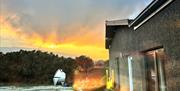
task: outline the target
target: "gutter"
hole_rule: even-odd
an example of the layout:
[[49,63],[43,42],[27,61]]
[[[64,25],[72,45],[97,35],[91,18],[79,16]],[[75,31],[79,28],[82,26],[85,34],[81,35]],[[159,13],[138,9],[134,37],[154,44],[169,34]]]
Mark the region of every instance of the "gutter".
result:
[[157,9],[154,11],[152,12],[154,13],[152,13],[145,18],[144,20],[140,21],[141,22],[136,25],[135,24],[143,15],[144,14],[151,8],[152,8],[152,6],[156,4],[159,0],[154,0],[156,1],[153,1],[151,5],[142,13],[130,24],[129,23],[129,27],[132,27],[133,25],[135,31],[137,28],[138,28],[151,18],[159,12],[169,4],[173,1],[175,0],[168,0]]
[[160,0],[156,0],[154,1],[148,6],[147,7],[143,12],[142,10],[142,13],[136,17],[134,21],[133,22],[129,24],[129,27],[133,26],[135,22],[141,18],[144,14],[145,13],[153,6],[155,5],[153,4],[155,4]]

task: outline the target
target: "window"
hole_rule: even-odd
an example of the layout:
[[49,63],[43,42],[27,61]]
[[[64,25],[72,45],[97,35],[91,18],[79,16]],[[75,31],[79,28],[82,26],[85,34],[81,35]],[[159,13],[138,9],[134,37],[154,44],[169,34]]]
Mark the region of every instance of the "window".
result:
[[129,81],[129,87],[130,91],[166,91],[165,71],[165,63],[166,59],[165,58],[165,54],[163,49],[155,49],[157,50],[146,51],[146,52],[129,55],[128,59],[128,63]]
[[164,68],[164,61],[165,61],[164,57],[164,53],[163,49],[160,49],[151,51],[145,53],[146,69],[146,77],[147,83],[146,81],[147,85],[147,91],[166,91],[165,81]]

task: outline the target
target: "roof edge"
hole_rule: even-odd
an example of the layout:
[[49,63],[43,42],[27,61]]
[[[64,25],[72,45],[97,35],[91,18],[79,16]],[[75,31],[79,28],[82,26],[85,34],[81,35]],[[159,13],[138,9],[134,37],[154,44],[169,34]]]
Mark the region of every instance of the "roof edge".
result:
[[106,21],[106,25],[105,23],[106,28],[105,31],[106,29],[105,40],[105,48],[108,49],[110,48],[112,40],[114,36],[114,34],[118,31],[115,29],[120,28],[129,28],[128,24],[129,26],[129,23],[133,20],[127,19],[124,19],[120,20],[116,20]]
[[129,25],[129,27],[135,26],[134,30],[135,29],[136,29],[148,20],[155,15],[165,7],[173,1],[175,0],[156,0],[152,1],[139,15],[133,20],[135,21],[132,21]]
[[131,19],[122,19],[120,20],[114,20],[106,21],[106,26],[119,26],[124,25],[122,26],[126,25],[125,26],[127,25],[128,27],[130,20]]

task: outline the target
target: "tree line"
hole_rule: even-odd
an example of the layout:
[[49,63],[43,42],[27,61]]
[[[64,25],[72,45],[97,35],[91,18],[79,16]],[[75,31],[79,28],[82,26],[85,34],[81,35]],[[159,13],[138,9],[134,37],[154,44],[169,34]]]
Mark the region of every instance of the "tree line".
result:
[[27,50],[21,50],[17,52],[9,52],[5,54],[4,55],[1,51],[0,54],[0,85],[7,84],[14,84],[12,85],[21,84],[25,84],[40,85],[45,84],[43,85],[53,84],[52,78],[57,70],[58,69],[62,69],[66,74],[66,83],[70,85],[74,84],[73,83],[73,79],[74,71],[76,70],[83,69],[83,71],[86,71],[92,67],[93,67],[93,60],[90,58],[85,56],[81,56],[74,58],[69,58],[71,57],[66,58],[62,56],[60,58],[59,56],[52,53],[44,52],[43,52],[39,50],[25,51]]

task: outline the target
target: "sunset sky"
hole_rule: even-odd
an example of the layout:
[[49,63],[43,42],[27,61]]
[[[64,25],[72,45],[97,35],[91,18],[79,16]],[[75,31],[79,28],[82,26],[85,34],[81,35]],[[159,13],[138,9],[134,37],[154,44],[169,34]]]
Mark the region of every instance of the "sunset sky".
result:
[[98,60],[102,59],[104,60],[108,59],[108,50],[105,49],[105,20],[124,19],[129,18],[133,19],[146,6],[152,1],[150,0],[0,0],[0,51],[4,51],[5,49],[11,51],[18,49],[37,49],[50,52],[61,55],[66,56],[75,57],[81,55],[86,55],[94,59],[94,60]]

